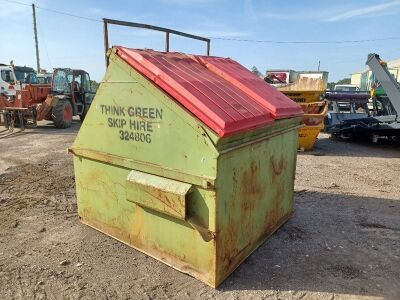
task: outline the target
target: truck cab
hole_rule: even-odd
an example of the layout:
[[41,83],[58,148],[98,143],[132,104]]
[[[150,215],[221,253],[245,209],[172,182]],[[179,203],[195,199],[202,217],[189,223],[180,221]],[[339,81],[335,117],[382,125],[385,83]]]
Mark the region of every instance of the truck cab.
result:
[[40,73],[38,74],[37,75],[37,79],[39,84],[51,84],[52,80],[52,73]]
[[11,96],[15,96],[17,90],[21,90],[26,84],[37,84],[38,80],[34,68],[0,64],[0,92],[7,94]]
[[334,91],[347,92],[356,92],[360,90],[358,86],[359,85],[349,84],[338,84],[334,86]]

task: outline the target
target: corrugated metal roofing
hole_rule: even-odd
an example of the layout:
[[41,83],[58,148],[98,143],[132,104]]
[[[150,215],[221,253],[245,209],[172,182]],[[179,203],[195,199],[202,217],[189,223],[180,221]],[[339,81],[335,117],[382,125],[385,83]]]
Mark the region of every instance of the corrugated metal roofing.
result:
[[302,111],[300,107],[294,102],[275,88],[266,83],[266,82],[232,59],[207,56],[202,56],[198,58],[209,70],[219,75],[238,87],[261,105],[271,112],[273,118],[278,119],[301,115]]
[[116,54],[136,70],[152,81],[181,104],[220,136],[224,136],[266,125],[271,123],[277,118],[302,115],[302,109],[291,100],[272,87],[265,83],[255,75],[237,63],[230,59],[210,57],[204,57],[171,52],[167,53],[150,50],[142,50],[116,47]]

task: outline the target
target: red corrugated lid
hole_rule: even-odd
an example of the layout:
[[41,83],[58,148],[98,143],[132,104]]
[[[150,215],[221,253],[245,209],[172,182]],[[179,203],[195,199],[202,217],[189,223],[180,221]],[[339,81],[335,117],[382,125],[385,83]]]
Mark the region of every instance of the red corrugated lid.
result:
[[280,92],[274,87],[269,85],[263,80],[235,61],[229,58],[225,58],[206,56],[197,56],[197,59],[210,70],[233,84],[239,88],[245,93],[255,100],[261,105],[269,110],[274,118],[277,119],[285,118],[295,116],[301,116],[303,113],[302,108],[289,98]]
[[216,73],[209,70],[205,65],[201,64],[198,57],[179,53],[168,53],[145,50],[130,49],[122,47],[115,47],[117,54],[132,67],[152,81],[181,104],[214,131],[221,137],[272,123],[273,119],[268,109],[263,105],[256,101],[247,93],[225,78]]

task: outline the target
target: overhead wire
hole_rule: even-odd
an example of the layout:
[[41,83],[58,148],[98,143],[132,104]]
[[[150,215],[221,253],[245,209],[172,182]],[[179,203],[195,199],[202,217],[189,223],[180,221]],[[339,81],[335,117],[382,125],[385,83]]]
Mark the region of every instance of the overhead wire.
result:
[[[271,40],[249,39],[245,39],[222,37],[209,36],[208,38],[215,40],[227,41],[240,42],[255,43],[278,44],[350,44],[365,43],[374,42],[395,40],[399,40],[400,36],[389,37],[381,38],[365,39],[351,40],[336,40],[328,41],[330,40],[312,41],[299,41],[283,40]],[[103,22],[102,20],[85,16],[73,14],[59,10],[42,7],[36,5],[36,8],[42,10],[58,14],[81,19],[94,22]],[[32,6],[30,4],[15,0],[0,0],[2,1],[27,6]]]
[[211,37],[212,39],[217,40],[233,41],[240,42],[266,43],[277,44],[338,44],[355,43],[359,43],[374,42],[381,41],[396,40],[400,39],[400,37],[393,37],[381,38],[371,39],[349,40],[345,40],[339,41],[341,40],[325,41],[287,41],[269,40],[265,40],[243,39],[231,38],[217,37]]
[[[73,14],[66,12],[58,10],[46,8],[35,4],[36,8],[39,9],[50,12],[54,13],[68,16],[72,17],[86,20],[96,22],[103,22],[102,20]],[[30,6],[33,4],[30,4],[14,0],[0,0],[2,1],[17,4],[26,6]]]

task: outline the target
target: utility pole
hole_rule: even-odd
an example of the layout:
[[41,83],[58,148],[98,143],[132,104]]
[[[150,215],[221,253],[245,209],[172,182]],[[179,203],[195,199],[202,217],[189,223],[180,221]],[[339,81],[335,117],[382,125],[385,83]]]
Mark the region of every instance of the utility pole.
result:
[[33,16],[34,34],[35,39],[36,55],[37,71],[39,74],[40,70],[40,67],[39,52],[38,38],[37,33],[36,17],[35,4],[32,4]]
[[320,59],[318,62],[318,71],[320,71]]

